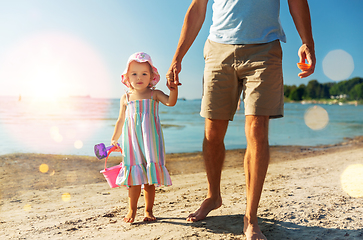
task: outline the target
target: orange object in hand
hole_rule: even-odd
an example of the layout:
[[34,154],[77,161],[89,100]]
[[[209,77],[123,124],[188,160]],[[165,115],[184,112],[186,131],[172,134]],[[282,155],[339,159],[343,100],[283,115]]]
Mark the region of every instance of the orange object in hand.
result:
[[303,71],[304,71],[308,70],[311,66],[311,64],[301,63],[297,63],[298,68],[302,70]]

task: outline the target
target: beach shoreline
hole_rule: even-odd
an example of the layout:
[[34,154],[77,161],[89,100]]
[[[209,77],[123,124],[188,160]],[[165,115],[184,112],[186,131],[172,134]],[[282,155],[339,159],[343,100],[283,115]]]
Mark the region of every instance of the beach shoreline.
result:
[[[197,209],[205,196],[207,187],[202,152],[167,154],[167,167],[171,175],[173,186],[157,188],[154,212],[159,221],[146,224],[142,222],[144,203],[142,196],[139,201],[138,215],[134,224],[126,224],[121,221],[127,210],[127,190],[123,188],[110,189],[100,170],[104,168],[104,161],[90,156],[37,154],[15,154],[0,155],[1,170],[0,235],[6,239],[128,239],[132,237],[136,239],[245,239],[242,231],[245,206],[245,189],[243,167],[243,158],[245,149],[227,150],[222,179],[222,191],[223,203],[222,207],[212,212],[205,220],[195,223],[189,223],[184,220],[189,213]],[[259,219],[261,227],[268,239],[363,239],[363,198],[352,197],[342,189],[341,177],[347,167],[356,164],[363,164],[363,137],[355,137],[338,144],[312,147],[298,146],[271,146],[271,163],[268,171],[259,209]],[[121,157],[116,154],[109,159],[108,167],[119,164]],[[47,165],[46,171],[39,167]]]

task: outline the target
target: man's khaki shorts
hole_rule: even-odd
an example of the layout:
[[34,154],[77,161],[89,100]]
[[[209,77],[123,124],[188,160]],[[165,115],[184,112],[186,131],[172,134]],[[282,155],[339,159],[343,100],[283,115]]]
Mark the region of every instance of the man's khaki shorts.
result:
[[283,116],[284,95],[283,86],[282,61],[282,52],[279,40],[263,44],[232,45],[213,42],[208,39],[205,44],[204,50],[205,66],[203,81],[203,92],[201,112],[201,117],[212,119],[230,120],[232,121],[237,108],[241,93],[243,92],[242,99],[244,103],[245,115],[255,115],[268,116],[271,118],[278,118]]

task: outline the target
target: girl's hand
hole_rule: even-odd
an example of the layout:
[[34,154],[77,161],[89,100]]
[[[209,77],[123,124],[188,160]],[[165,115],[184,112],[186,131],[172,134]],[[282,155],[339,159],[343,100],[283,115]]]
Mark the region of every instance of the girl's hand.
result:
[[173,83],[172,81],[172,83],[167,85],[170,91],[172,91],[178,88],[178,85]]
[[112,140],[111,143],[111,145],[118,147],[118,142],[116,140]]

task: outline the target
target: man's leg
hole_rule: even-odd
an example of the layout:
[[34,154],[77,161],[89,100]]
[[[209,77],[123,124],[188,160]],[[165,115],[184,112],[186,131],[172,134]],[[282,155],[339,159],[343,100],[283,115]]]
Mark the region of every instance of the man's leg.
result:
[[220,187],[221,175],[225,154],[224,138],[227,130],[229,120],[221,120],[205,119],[205,137],[203,143],[203,156],[205,164],[207,176],[208,184],[208,191],[207,198],[203,202],[198,210],[188,216],[187,221],[198,221],[204,219],[209,213],[211,211],[218,208],[222,205],[222,200],[220,192]]
[[245,129],[247,141],[247,148],[244,161],[244,165],[246,182],[246,190],[247,200],[246,213],[244,219],[244,232],[248,240],[253,239],[267,239],[262,233],[258,225],[257,216],[257,211],[269,162],[269,149],[268,136],[269,116],[246,116]]

